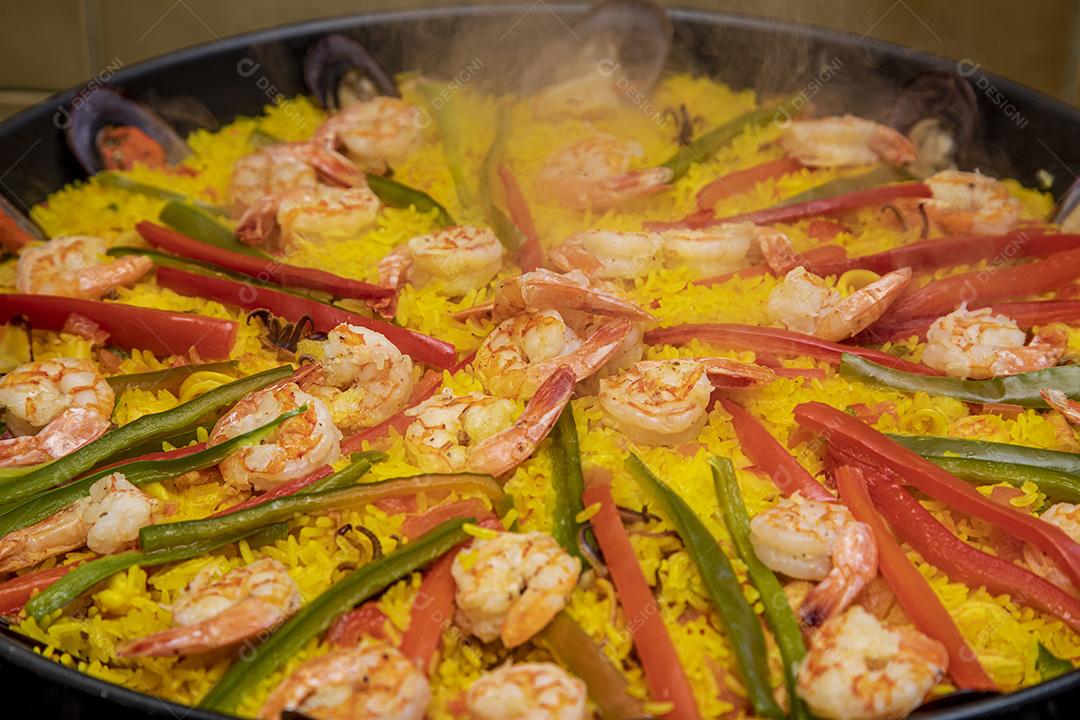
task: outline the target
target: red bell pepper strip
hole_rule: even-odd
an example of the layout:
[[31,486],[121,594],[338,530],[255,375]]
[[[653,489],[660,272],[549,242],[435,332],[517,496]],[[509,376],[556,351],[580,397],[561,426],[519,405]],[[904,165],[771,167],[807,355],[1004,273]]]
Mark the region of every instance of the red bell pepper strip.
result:
[[325,639],[329,644],[341,647],[356,647],[364,637],[370,637],[386,640],[387,636],[385,629],[385,624],[389,619],[378,607],[378,600],[373,600],[365,603],[338,618],[331,626],[327,632]]
[[872,477],[869,489],[874,505],[901,537],[927,561],[954,579],[972,587],[983,585],[993,594],[1009,594],[1021,602],[1060,619],[1075,630],[1080,630],[1080,599],[1024,568],[972,547],[957,537],[920,504],[910,492],[887,477]]
[[839,364],[843,353],[851,353],[894,369],[928,375],[941,375],[938,371],[876,350],[831,342],[812,336],[783,329],[739,324],[704,323],[682,325],[655,329],[645,333],[645,342],[650,345],[661,344],[681,345],[697,339],[705,343],[738,350],[749,350],[779,355],[806,355],[835,364]]
[[835,214],[860,208],[866,206],[883,204],[900,198],[913,197],[930,197],[932,193],[924,183],[901,183],[847,193],[823,199],[778,206],[722,218],[695,219],[691,222],[660,222],[644,223],[649,230],[661,230],[676,227],[704,228],[726,223],[751,222],[759,225],[791,222],[810,217]]
[[584,490],[583,501],[587,507],[599,502],[600,510],[589,520],[604,556],[625,615],[629,619],[634,645],[643,666],[651,696],[656,701],[671,703],[674,707],[665,717],[671,720],[687,720],[700,718],[690,685],[666,628],[659,614],[656,601],[641,569],[626,531],[618,514],[609,484],[595,484]]
[[207,263],[266,282],[326,292],[336,297],[364,300],[386,299],[394,295],[394,289],[338,276],[318,269],[291,265],[244,254],[194,239],[173,230],[148,221],[142,221],[136,224],[136,229],[146,242],[155,247],[182,257]]
[[1013,260],[1025,257],[1039,257],[1080,248],[1080,234],[1048,234],[1044,231],[1015,230],[1002,235],[960,235],[930,239],[878,253],[839,261],[831,266],[823,265],[816,274],[838,274],[850,269],[866,269],[881,274],[907,267],[917,270],[929,270],[997,258]]
[[6,202],[0,205],[0,248],[12,253],[17,253],[22,247],[33,242],[38,239],[29,232],[21,227],[5,210]]
[[194,273],[160,265],[157,269],[157,285],[181,294],[201,297],[250,310],[263,308],[291,322],[296,322],[305,315],[311,318],[316,332],[328,332],[341,323],[358,325],[381,333],[402,351],[416,360],[441,369],[450,367],[456,359],[456,351],[453,345],[429,336],[380,320],[369,318],[333,305],[281,291],[224,278]]
[[192,348],[202,357],[208,359],[227,359],[236,339],[238,324],[232,321],[191,314],[152,309],[123,304],[49,295],[23,294],[0,294],[0,323],[7,323],[13,315],[24,314],[35,329],[60,331],[71,314],[75,313],[91,320],[110,336],[111,342],[124,348],[146,350],[158,355],[187,355]]
[[401,531],[408,539],[419,537],[440,524],[448,520],[464,517],[480,518],[491,515],[489,508],[478,498],[470,498],[464,500],[437,505],[423,513],[410,515],[402,524]]
[[12,578],[0,584],[0,616],[8,616],[17,614],[34,593],[51,585],[76,567],[78,563],[59,566],[48,569],[26,574]]
[[752,190],[761,182],[795,172],[804,166],[795,158],[786,156],[724,175],[706,185],[697,193],[696,204],[699,209],[708,211],[711,218],[713,208],[718,201]]
[[516,178],[510,169],[503,165],[499,165],[497,170],[503,187],[510,219],[518,228],[526,238],[518,252],[518,261],[523,271],[528,272],[542,266],[544,261],[543,250],[537,229],[526,199]]
[[1057,289],[1080,277],[1080,248],[1050,255],[1041,260],[1016,266],[992,268],[968,272],[939,280],[908,294],[892,305],[885,317],[889,319],[903,319],[920,316],[941,315],[951,312],[965,301],[974,306],[989,304],[995,301],[1044,293]]
[[[810,272],[820,275],[834,274],[830,269],[844,262],[847,256],[846,251],[843,247],[833,244],[825,244],[811,248],[799,255],[797,264],[803,266]],[[707,286],[724,282],[736,276],[743,277],[751,277],[771,273],[772,269],[764,262],[738,271],[695,280],[694,284]]]
[[330,465],[324,465],[304,476],[281,484],[261,494],[252,497],[242,502],[213,514],[209,517],[219,517],[257,506],[272,500],[292,495],[334,472]]
[[[994,303],[980,307],[988,307],[996,314],[1002,314],[1016,321],[1021,329],[1027,330],[1035,326],[1040,326],[1056,322],[1073,323],[1080,322],[1080,300],[1049,300],[1047,301],[1023,301]],[[855,337],[854,340],[875,343],[903,340],[915,335],[925,341],[926,333],[933,322],[938,319],[939,315],[929,315],[894,321],[877,323]]]
[[919,630],[942,643],[949,653],[949,673],[957,686],[962,689],[996,691],[997,687],[981,665],[957,626],[928,583],[890,532],[872,504],[861,469],[842,465],[834,474],[841,499],[856,519],[868,525],[873,532],[878,549],[879,569],[892,590],[901,606]]
[[[377,425],[357,433],[345,439],[341,445],[343,452],[350,453],[361,450],[364,442],[372,442],[385,436],[393,429],[402,434],[411,422],[412,418],[406,415],[406,411],[432,396],[441,386],[443,374],[428,371],[420,380],[415,387],[406,407],[387,420]],[[471,363],[475,356],[475,350],[448,369],[451,374],[456,373]]]
[[845,461],[857,464],[870,464],[888,469],[904,481],[932,497],[945,503],[955,511],[982,519],[1041,549],[1075,584],[1080,585],[1080,546],[1059,528],[1009,507],[1004,507],[985,497],[971,485],[962,481],[848,414],[820,402],[808,402],[795,407],[795,420],[801,425],[825,437],[832,447]]
[[724,398],[721,402],[725,410],[732,415],[732,422],[742,450],[753,463],[768,475],[779,490],[787,497],[797,492],[807,499],[831,502],[836,499],[804,468],[795,459],[750,413],[730,399]]

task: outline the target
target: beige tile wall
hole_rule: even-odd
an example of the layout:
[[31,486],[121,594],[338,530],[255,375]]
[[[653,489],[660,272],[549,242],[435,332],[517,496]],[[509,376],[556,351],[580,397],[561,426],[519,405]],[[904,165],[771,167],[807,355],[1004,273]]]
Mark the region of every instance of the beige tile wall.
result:
[[[249,30],[306,19],[367,10],[454,4],[452,0],[229,0],[0,0],[0,118],[57,90],[79,82],[118,60],[127,64],[182,47]],[[669,4],[745,13],[796,20],[879,37],[949,57],[974,59],[987,69],[1015,79],[1053,95],[1077,102],[1079,0],[794,0],[680,0]]]

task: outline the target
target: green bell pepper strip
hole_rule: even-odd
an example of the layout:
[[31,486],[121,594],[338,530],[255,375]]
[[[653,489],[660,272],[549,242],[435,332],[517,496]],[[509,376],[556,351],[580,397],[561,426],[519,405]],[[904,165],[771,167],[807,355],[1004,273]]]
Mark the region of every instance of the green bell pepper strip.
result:
[[628,694],[629,683],[605,655],[590,635],[583,630],[564,610],[556,615],[540,632],[538,636],[566,668],[585,682],[589,696],[596,705],[603,720],[637,720],[647,716],[641,701]]
[[131,388],[162,390],[176,390],[192,375],[199,372],[229,373],[237,371],[238,365],[237,361],[223,361],[210,363],[192,364],[168,368],[162,370],[139,373],[122,374],[111,376],[105,379],[116,392]]
[[215,411],[232,405],[250,393],[287,377],[293,372],[290,366],[281,366],[218,387],[188,402],[166,411],[143,416],[106,434],[94,441],[42,468],[0,486],[0,504],[30,497],[71,480],[127,449],[144,442],[166,436],[199,421]]
[[992,484],[1003,482],[1019,487],[1029,481],[1035,484],[1051,501],[1080,502],[1080,477],[1059,471],[1022,465],[965,458],[952,457],[926,456],[926,459],[955,476],[968,481],[983,484]]
[[950,377],[920,375],[892,369],[849,353],[844,353],[840,367],[840,374],[850,379],[856,379],[907,392],[925,392],[929,394],[954,398],[973,403],[998,403],[1018,405],[1030,408],[1048,408],[1040,395],[1040,391],[1049,388],[1059,389],[1071,398],[1080,397],[1080,366],[1070,365],[983,380],[968,380]]
[[778,719],[784,717],[784,713],[773,697],[767,660],[767,653],[764,634],[757,617],[745,596],[731,563],[707,529],[682,498],[662,481],[632,452],[626,462],[627,469],[644,489],[653,497],[668,516],[699,571],[704,585],[732,643],[732,647],[746,690],[746,694],[757,715]]
[[869,189],[897,182],[911,181],[914,177],[901,167],[890,165],[881,165],[865,173],[853,176],[838,178],[787,198],[777,204],[781,206],[821,200],[836,196]]
[[158,218],[164,224],[188,237],[235,252],[267,260],[272,259],[267,253],[238,241],[231,230],[210,217],[202,210],[184,202],[169,201],[160,212]]
[[96,471],[73,482],[34,497],[0,515],[0,537],[18,529],[26,527],[46,518],[89,494],[91,486],[100,479],[116,472],[123,473],[126,479],[136,486],[172,479],[188,472],[216,465],[240,448],[258,443],[289,418],[304,412],[303,407],[282,414],[268,423],[248,432],[236,436],[219,444],[180,457],[151,460],[137,460]]
[[388,456],[380,451],[371,450],[354,453],[350,456],[351,464],[327,476],[298,491],[298,495],[308,495],[333,490],[338,490],[355,486],[358,482],[374,464],[385,460]]
[[184,203],[188,203],[204,211],[217,215],[227,215],[226,209],[164,188],[131,179],[114,171],[104,171],[94,175],[94,180],[107,187],[124,190],[160,200]]
[[682,147],[671,157],[660,165],[669,168],[673,171],[672,181],[678,180],[687,173],[692,164],[705,161],[713,155],[721,148],[729,144],[739,135],[751,127],[762,126],[794,114],[794,102],[796,98],[792,97],[774,105],[758,108],[747,112],[726,123],[703,134],[687,146]]
[[1036,467],[1072,475],[1080,476],[1080,454],[1042,449],[1019,445],[986,441],[933,436],[911,436],[887,434],[887,437],[908,449],[924,457],[937,457],[954,456],[962,458]]
[[412,206],[422,212],[427,212],[433,209],[437,210],[438,223],[443,227],[453,226],[457,223],[446,208],[427,193],[399,182],[393,179],[373,173],[367,173],[366,178],[369,187],[382,203],[390,207],[403,209]]
[[506,138],[508,127],[509,106],[501,102],[497,108],[493,140],[482,162],[478,182],[478,191],[488,219],[494,232],[508,251],[515,252],[521,247],[525,240],[522,232],[508,216],[496,204],[493,189],[493,180],[505,154]]
[[416,540],[401,547],[377,561],[367,564],[348,575],[298,611],[264,642],[252,650],[243,662],[235,662],[200,702],[199,707],[225,713],[233,711],[244,696],[262,680],[302,649],[309,641],[326,631],[334,619],[445,554],[469,538],[462,527],[469,519],[455,519],[442,524]]
[[585,558],[579,546],[578,539],[579,524],[576,518],[584,509],[582,498],[584,486],[577,431],[571,405],[567,405],[553,428],[551,453],[553,467],[552,478],[554,500],[552,511],[552,535],[566,551],[584,562]]
[[417,88],[427,101],[443,144],[443,153],[454,184],[459,203],[467,211],[476,206],[476,199],[469,184],[461,142],[461,127],[458,115],[450,110],[451,100],[439,98],[440,88],[431,84],[420,84]]
[[149,551],[190,544],[217,537],[227,537],[306,514],[322,512],[339,508],[358,507],[386,498],[414,494],[421,491],[441,491],[458,490],[479,491],[495,501],[501,498],[502,490],[490,476],[461,474],[425,475],[407,478],[401,478],[308,494],[299,493],[275,499],[234,512],[210,518],[146,526],[140,530],[140,547]]
[[746,566],[748,578],[760,594],[765,616],[772,630],[783,661],[783,672],[789,698],[795,699],[788,715],[795,720],[808,720],[809,714],[796,689],[798,667],[806,652],[799,621],[790,606],[783,588],[776,576],[757,556],[750,541],[750,521],[731,461],[725,458],[714,457],[709,459],[716,493],[722,511],[723,519],[736,551]]
[[1073,671],[1074,667],[1073,663],[1066,659],[1061,658],[1055,655],[1039,641],[1038,646],[1038,653],[1035,665],[1036,669],[1040,674],[1042,681],[1046,681],[1060,676]]
[[282,525],[267,533],[245,533],[157,552],[150,552],[134,550],[112,555],[108,555],[83,563],[32,598],[25,605],[25,612],[39,623],[43,623],[49,614],[62,608],[105,579],[134,566],[153,567],[180,561],[206,554],[250,536],[252,543],[259,544],[281,535],[284,529]]

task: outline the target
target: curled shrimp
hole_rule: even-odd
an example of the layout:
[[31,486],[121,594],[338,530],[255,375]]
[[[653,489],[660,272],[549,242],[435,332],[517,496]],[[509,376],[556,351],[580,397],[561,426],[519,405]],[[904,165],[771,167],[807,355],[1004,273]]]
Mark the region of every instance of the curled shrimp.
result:
[[412,361],[380,333],[358,326],[342,323],[329,332],[322,345],[323,382],[312,385],[311,392],[328,404],[335,425],[344,431],[351,432],[379,424],[399,411],[408,401],[414,385]]
[[132,255],[105,261],[107,246],[105,240],[90,236],[56,237],[41,245],[27,246],[20,252],[16,267],[16,288],[20,293],[56,295],[88,299],[95,299],[105,296],[116,288],[133,284],[149,272],[153,265],[148,257]]
[[515,421],[516,405],[512,400],[476,393],[456,397],[448,387],[441,393],[406,411],[406,415],[413,418],[404,435],[405,451],[412,462],[427,472],[455,472],[466,471],[498,476],[510,471],[530,456],[551,430],[570,398],[575,384],[574,374],[564,366],[551,374],[537,390]]
[[932,198],[921,203],[929,219],[950,233],[974,233],[1003,234],[1015,227],[1021,219],[1022,206],[1019,200],[1011,196],[1007,187],[999,181],[982,174],[952,170],[946,170],[931,176],[924,181],[932,193]]
[[653,320],[652,315],[634,303],[619,296],[617,292],[579,270],[572,270],[561,274],[542,268],[500,281],[495,288],[492,303],[485,305],[476,306],[454,316],[460,318],[489,313],[498,321],[508,319],[525,312],[535,312],[552,309],[565,313],[572,312],[604,316],[623,317],[638,321]]
[[157,501],[136,488],[120,473],[114,473],[96,481],[91,487],[88,495],[33,525],[10,532],[0,539],[0,573],[10,572],[34,565],[44,560],[84,546],[99,554],[114,553],[134,543],[138,538],[140,529],[152,523]]
[[830,287],[824,279],[799,266],[788,272],[783,281],[771,291],[765,308],[772,319],[789,329],[833,341],[843,340],[856,334],[878,320],[891,305],[900,297],[910,281],[912,274],[910,268],[903,268],[889,273],[846,297]]
[[757,555],[769,568],[795,579],[818,581],[799,608],[800,617],[813,628],[848,607],[860,592],[877,575],[877,546],[870,527],[854,518],[843,504],[803,499],[797,494],[791,498],[781,499],[779,503],[757,515],[751,521],[751,542]]
[[303,717],[318,720],[422,720],[431,697],[430,687],[426,678],[400,651],[383,641],[370,640],[358,647],[332,651],[304,663],[272,692],[260,712],[260,719],[277,720],[289,717]]
[[585,720],[589,716],[586,703],[586,686],[581,680],[571,675],[554,663],[536,662],[530,663],[509,664],[484,674],[469,687],[465,700],[468,716],[472,720]]
[[665,189],[673,176],[672,169],[659,167],[630,170],[631,162],[645,154],[637,142],[622,140],[608,134],[599,134],[571,144],[557,151],[541,169],[536,179],[537,189],[542,194],[569,208],[605,210],[632,199],[656,193]]
[[695,438],[707,420],[707,410],[714,387],[713,380],[728,387],[748,387],[770,382],[774,374],[768,369],[757,365],[716,358],[688,359],[639,362],[617,374],[604,378],[600,381],[599,400],[606,417],[613,426],[635,443],[654,445],[678,445]]
[[[1043,551],[1025,542],[1023,549],[1023,558],[1026,565],[1035,573],[1072,594],[1076,593],[1073,583]],[[1052,505],[1039,516],[1041,520],[1054,526],[1066,533],[1073,541],[1080,542],[1080,505],[1070,503],[1060,502]]]
[[229,193],[235,215],[240,217],[247,208],[255,205],[266,196],[297,188],[313,188],[322,180],[334,185],[349,187],[363,183],[363,177],[347,159],[334,151],[312,143],[283,143],[269,146],[236,161],[230,178]]
[[1035,337],[1030,344],[1026,345],[1027,336],[1014,320],[1003,315],[995,315],[991,309],[968,310],[965,303],[959,309],[934,321],[927,332],[927,344],[921,362],[950,376],[977,379],[984,379],[1053,367],[1060,361],[1066,350],[1065,338],[1056,333],[1047,333]]
[[716,275],[746,266],[751,255],[760,254],[774,272],[790,270],[797,258],[787,237],[778,231],[750,223],[720,224],[706,229],[676,229],[659,232],[626,232],[603,230],[593,230],[576,233],[549,252],[549,259],[559,269],[565,271],[578,270],[591,277],[603,279],[631,279],[645,276],[662,267],[688,267],[695,276]]
[[489,230],[466,225],[447,228],[431,234],[414,237],[382,259],[379,264],[380,282],[386,287],[399,288],[407,281],[420,287],[436,281],[440,290],[450,297],[460,297],[471,291],[484,286],[500,271],[505,250],[495,234]]
[[91,362],[71,357],[22,364],[0,379],[0,407],[4,408],[3,420],[15,437],[0,439],[0,467],[30,465],[63,457],[99,437],[108,430],[114,402],[114,391]]
[[194,654],[228,646],[275,628],[300,607],[301,601],[299,590],[282,563],[270,558],[263,558],[245,566],[240,566],[220,576],[216,576],[216,567],[208,567],[199,572],[178,596],[172,607],[173,627],[129,642],[118,649],[118,656],[165,656]]
[[377,96],[372,99],[350,103],[335,115],[324,122],[315,132],[312,142],[332,151],[342,151],[364,171],[383,173],[391,166],[404,159],[421,139],[424,118],[419,109],[397,97]]
[[826,622],[816,635],[798,672],[797,690],[815,716],[837,720],[882,720],[905,717],[918,706],[943,676],[948,666],[948,653],[941,643],[910,627],[887,627],[860,606],[853,606],[844,613]]
[[781,136],[780,142],[786,151],[804,165],[811,167],[840,167],[866,165],[884,161],[897,165],[913,162],[916,158],[916,149],[911,141],[893,128],[871,121],[850,115],[790,122]]
[[486,336],[476,352],[473,368],[487,391],[496,396],[510,398],[529,398],[550,375],[563,366],[570,368],[577,380],[584,380],[602,367],[630,336],[633,328],[630,320],[618,318],[607,321],[583,341],[556,310],[523,313],[502,322]]
[[577,582],[581,567],[580,561],[566,552],[551,535],[540,532],[520,533],[502,532],[490,539],[476,539],[469,549],[458,554],[452,565],[452,574],[455,580],[456,624],[487,643],[500,638],[506,647],[513,648],[524,643],[545,627],[550,620],[564,608]]
[[261,246],[288,247],[298,241],[323,243],[334,240],[348,240],[357,238],[374,225],[381,207],[380,201],[364,183],[346,188],[317,184],[297,187],[264,196],[248,207],[238,222],[235,233],[238,239],[248,245]]
[[321,400],[304,391],[294,382],[284,382],[267,387],[250,394],[241,400],[216,423],[209,436],[208,445],[213,446],[269,423],[281,414],[307,406],[303,412],[285,420],[266,438],[257,444],[239,449],[219,464],[219,469],[228,484],[238,488],[265,491],[287,481],[301,477],[324,465],[333,463],[340,455],[341,431],[334,425],[330,409]]

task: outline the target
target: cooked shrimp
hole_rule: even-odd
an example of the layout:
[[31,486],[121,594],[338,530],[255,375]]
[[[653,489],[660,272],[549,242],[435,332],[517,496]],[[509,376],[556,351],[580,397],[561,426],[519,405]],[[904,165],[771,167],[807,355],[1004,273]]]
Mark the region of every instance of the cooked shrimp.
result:
[[89,236],[56,237],[44,244],[25,247],[20,253],[16,267],[16,288],[20,293],[57,295],[95,300],[106,295],[116,288],[133,284],[143,277],[154,265],[148,257],[132,255],[106,260],[107,243],[100,238]]
[[426,471],[437,472],[459,472],[464,470],[498,476],[513,469],[532,454],[554,425],[573,392],[575,377],[569,369],[560,367],[537,390],[520,416],[514,421],[516,407],[513,401],[477,393],[456,397],[449,389],[406,411],[406,415],[414,418],[404,435],[405,451],[412,462]]
[[581,680],[569,674],[558,665],[546,662],[509,664],[484,674],[471,685],[466,695],[467,714],[473,720],[586,720],[589,716],[586,703],[586,686]]
[[15,437],[0,440],[0,467],[22,466],[61,458],[98,438],[108,430],[114,402],[114,391],[92,363],[81,359],[62,358],[23,364],[0,378],[0,407],[4,408],[3,421]]
[[304,717],[316,720],[422,720],[431,697],[430,687],[426,678],[400,651],[385,642],[370,640],[359,647],[332,651],[303,664],[271,693],[259,715],[265,720],[277,720],[287,717]]
[[1000,234],[1007,232],[1017,225],[1021,218],[1022,205],[1018,199],[1012,197],[1007,187],[997,180],[981,174],[951,170],[946,170],[928,178],[924,181],[930,188],[933,197],[922,204],[930,220],[952,233],[977,233]]
[[0,573],[10,572],[34,565],[44,560],[84,546],[99,554],[114,553],[137,541],[140,528],[151,524],[157,501],[139,490],[118,472],[99,479],[91,487],[88,495],[33,525],[13,531],[0,539]]
[[436,282],[439,289],[450,297],[459,297],[488,283],[501,268],[505,250],[494,233],[489,230],[466,225],[447,228],[434,233],[415,237],[393,251],[379,263],[380,281],[384,286],[396,288],[401,287],[406,280],[418,286]]
[[321,125],[316,131],[312,142],[332,151],[343,150],[348,157],[364,171],[383,173],[391,166],[404,159],[419,142],[422,134],[423,117],[419,109],[399,98],[378,96],[368,100],[351,103]]
[[995,315],[991,309],[968,310],[965,303],[957,310],[934,321],[927,332],[927,344],[922,357],[923,363],[950,376],[977,379],[984,379],[1053,367],[1060,361],[1066,350],[1065,338],[1053,332],[1036,337],[1026,346],[1026,334],[1014,320],[1003,315]]
[[458,554],[452,565],[452,572],[456,585],[455,598],[457,609],[455,620],[459,627],[487,643],[500,638],[508,649],[521,645],[545,627],[550,620],[564,608],[577,582],[581,567],[580,561],[566,552],[552,536],[541,532],[521,533],[501,532],[492,539],[476,539],[470,548]]
[[586,72],[547,86],[536,93],[528,101],[535,117],[553,120],[564,120],[569,117],[589,119],[608,115],[620,106],[622,101],[615,84],[610,77],[598,72]]
[[289,247],[298,240],[317,243],[355,239],[374,225],[381,207],[380,201],[364,183],[353,187],[345,188],[322,185],[298,187],[265,196],[249,207],[240,218],[235,231],[238,239],[247,244],[257,246]]
[[804,165],[811,167],[843,167],[873,164],[883,161],[898,165],[909,163],[916,159],[916,150],[912,142],[893,128],[850,115],[791,122],[781,135],[780,142],[786,151]]
[[339,458],[342,434],[334,424],[331,412],[321,400],[305,392],[294,381],[271,386],[250,394],[240,401],[216,423],[207,442],[212,446],[267,424],[282,414],[306,406],[303,412],[286,420],[261,442],[238,450],[218,465],[227,484],[243,489],[252,488],[257,491],[265,491],[287,481],[303,476],[324,465],[333,463]]
[[591,278],[579,270],[572,270],[563,274],[544,269],[538,269],[501,281],[496,285],[492,305],[484,311],[490,310],[497,321],[507,319],[527,311],[534,312],[552,309],[565,313],[574,312],[605,316],[622,317],[642,321],[653,320],[652,315],[632,302],[621,297],[613,290],[602,283]]
[[338,186],[349,187],[363,183],[363,177],[347,159],[337,153],[312,143],[286,143],[269,146],[236,161],[230,178],[229,193],[235,215],[239,216],[266,196],[297,188],[313,188],[322,180]]
[[893,271],[846,297],[830,287],[824,279],[799,266],[788,272],[783,281],[771,291],[765,309],[774,320],[789,329],[833,341],[843,340],[858,333],[879,319],[893,302],[899,298],[910,281],[912,274],[909,267]]
[[859,593],[877,575],[877,548],[875,539],[869,526],[856,520],[844,504],[807,500],[796,494],[791,498],[781,499],[779,503],[757,515],[751,521],[751,541],[757,555],[769,568],[795,579],[818,581],[799,608],[799,616],[813,628],[848,607]]
[[[1029,544],[1023,546],[1023,560],[1032,571],[1073,595],[1076,591],[1073,583],[1043,551]],[[1052,505],[1040,515],[1040,519],[1051,524],[1064,532],[1074,541],[1080,542],[1080,505],[1061,502]]]
[[652,445],[677,445],[694,439],[706,422],[706,412],[714,387],[710,377],[729,387],[746,387],[767,383],[774,375],[769,369],[757,365],[716,358],[689,359],[639,362],[620,373],[601,380],[599,394],[600,405],[611,424],[633,442]]
[[1080,425],[1080,403],[1069,398],[1064,392],[1054,389],[1045,389],[1040,393],[1045,402],[1054,410],[1058,412],[1063,417],[1071,424]]
[[881,720],[904,717],[921,704],[928,693],[942,678],[948,666],[948,653],[941,643],[910,627],[888,627],[860,607],[854,606],[841,615],[830,620],[817,633],[798,673],[797,690],[815,716],[837,720]]
[[775,272],[785,272],[793,267],[796,256],[786,236],[778,231],[748,223],[733,223],[697,230],[674,229],[661,232],[627,232],[595,230],[576,233],[549,252],[549,259],[559,269],[565,271],[578,270],[590,277],[604,279],[631,279],[641,277],[662,267],[689,267],[696,276],[715,275],[746,266],[748,257],[756,253],[761,255]]
[[271,558],[263,558],[218,576],[216,566],[208,566],[198,573],[179,595],[172,607],[173,627],[130,642],[118,649],[118,656],[165,656],[194,654],[228,646],[275,628],[300,607],[301,599],[298,588],[283,564]]
[[412,361],[380,333],[358,326],[342,323],[329,332],[322,346],[324,356],[322,360],[324,382],[315,384],[311,389],[311,393],[324,400],[329,407],[335,425],[344,431],[351,432],[379,424],[399,411],[408,401],[414,385]]
[[632,323],[626,319],[613,319],[600,326],[593,334],[583,340],[567,324],[557,310],[545,310],[538,312],[527,312],[502,322],[487,336],[476,351],[473,368],[487,391],[498,397],[513,398],[529,398],[548,377],[562,366],[569,367],[579,381],[589,377],[607,362],[632,333]]
[[644,155],[643,149],[636,142],[622,140],[608,134],[599,134],[570,144],[553,154],[537,176],[537,189],[543,195],[569,208],[605,210],[632,199],[665,190],[673,175],[669,168],[659,167],[630,170],[631,161]]

